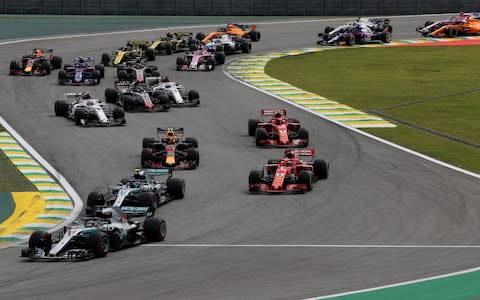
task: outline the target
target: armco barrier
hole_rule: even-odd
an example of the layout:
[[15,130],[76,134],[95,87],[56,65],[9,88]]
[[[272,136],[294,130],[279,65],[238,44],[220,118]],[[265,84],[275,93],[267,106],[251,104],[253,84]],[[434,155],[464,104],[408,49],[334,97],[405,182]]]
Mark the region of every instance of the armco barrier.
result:
[[417,14],[457,12],[462,11],[480,11],[480,0],[0,0],[0,14],[42,14],[111,15],[249,15],[254,16],[267,15],[345,16]]

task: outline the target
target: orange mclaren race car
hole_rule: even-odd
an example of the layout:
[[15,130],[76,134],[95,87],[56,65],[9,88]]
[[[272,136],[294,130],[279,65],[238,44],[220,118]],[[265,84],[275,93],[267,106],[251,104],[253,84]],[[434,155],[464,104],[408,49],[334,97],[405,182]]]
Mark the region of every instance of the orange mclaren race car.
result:
[[480,13],[460,13],[459,15],[452,17],[448,19],[435,22],[427,21],[423,27],[418,27],[417,30],[419,32],[424,36],[433,37],[445,37],[454,38],[461,35],[476,35],[480,34]]
[[253,41],[259,41],[261,37],[261,33],[256,30],[257,26],[253,24],[252,25],[246,24],[233,24],[229,23],[226,27],[221,28],[220,27],[218,31],[222,31],[232,35],[240,36],[244,38],[250,38],[252,42]]

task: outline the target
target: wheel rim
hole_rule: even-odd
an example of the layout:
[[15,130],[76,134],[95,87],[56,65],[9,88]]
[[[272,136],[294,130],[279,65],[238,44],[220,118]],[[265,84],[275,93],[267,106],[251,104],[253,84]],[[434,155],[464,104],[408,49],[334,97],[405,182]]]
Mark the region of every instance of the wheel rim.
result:
[[105,237],[102,239],[101,246],[102,250],[103,254],[104,254],[108,253],[109,249],[109,241],[107,237]]

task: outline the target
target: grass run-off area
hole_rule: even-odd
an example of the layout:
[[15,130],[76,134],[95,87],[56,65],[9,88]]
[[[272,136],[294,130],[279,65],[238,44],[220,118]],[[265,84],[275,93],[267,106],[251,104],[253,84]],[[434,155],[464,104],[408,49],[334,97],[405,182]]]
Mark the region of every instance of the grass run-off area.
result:
[[[36,190],[34,186],[25,178],[11,162],[0,149],[0,192],[13,192],[34,191]],[[0,133],[6,130],[0,125]]]
[[431,47],[347,48],[323,51],[313,54],[286,57],[273,60],[266,65],[266,72],[271,76],[296,86],[363,111],[379,115],[396,124],[398,128],[384,128],[366,129],[365,131],[433,157],[475,172],[480,173],[480,76],[480,58],[478,54],[480,46],[462,46],[456,47],[437,46]]

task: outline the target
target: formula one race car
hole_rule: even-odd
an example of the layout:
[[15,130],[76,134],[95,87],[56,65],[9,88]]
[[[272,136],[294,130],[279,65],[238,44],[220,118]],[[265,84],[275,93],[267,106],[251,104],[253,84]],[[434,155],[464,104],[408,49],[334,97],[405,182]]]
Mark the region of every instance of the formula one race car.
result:
[[95,65],[93,57],[74,57],[74,65],[65,64],[62,70],[59,71],[58,76],[58,81],[59,85],[95,85],[100,83],[100,79],[104,77],[104,65]]
[[9,75],[49,75],[53,69],[61,69],[62,63],[62,58],[58,56],[53,56],[53,49],[47,49],[35,48],[31,54],[26,55],[22,57],[20,61],[11,61]]
[[[229,35],[243,38],[247,38],[252,41],[255,42],[260,40],[261,36],[260,32],[256,30],[257,26],[253,24],[233,24],[231,23],[226,25],[228,26],[218,28],[217,32],[227,33]],[[204,40],[207,36],[202,33],[197,33],[196,38],[198,40]]]
[[149,48],[155,49],[156,53],[159,54],[171,55],[174,52],[188,51],[192,50],[191,45],[197,44],[193,38],[193,34],[190,32],[170,32],[163,36],[158,39],[153,41]]
[[[329,165],[324,159],[316,159],[312,161],[315,155],[315,149],[306,149],[302,150],[285,150],[284,159],[272,159],[264,166],[262,171],[256,170],[252,170],[249,175],[249,192],[276,193],[303,193],[311,190],[314,182],[318,180],[328,178]],[[310,157],[310,161],[304,161],[299,158],[302,157]]]
[[188,90],[181,84],[177,82],[160,82],[153,86],[153,92],[161,92],[168,96],[171,106],[198,106],[200,103],[199,95],[198,91],[194,90]]
[[323,33],[319,33],[318,36],[320,39],[316,44],[329,45],[344,45],[351,46],[357,44],[364,44],[374,42],[378,42],[389,43],[392,38],[392,27],[389,19],[381,18],[359,18],[357,20],[335,28],[331,27],[326,27]]
[[177,57],[176,66],[177,71],[209,71],[214,70],[217,64],[223,64],[225,61],[225,53],[222,51],[217,51],[216,47],[213,44],[213,49],[209,49],[204,47],[193,52],[188,53],[183,57]]
[[170,108],[170,104],[169,97],[161,91],[153,91],[152,87],[148,83],[151,79],[160,82],[165,78],[159,77],[147,77],[144,82],[115,82],[115,88],[107,88],[105,91],[105,98],[107,103],[115,103],[120,105],[127,111],[146,111],[159,112],[168,111]]
[[116,186],[109,187],[106,192],[94,191],[89,194],[87,200],[86,215],[93,215],[98,211],[106,207],[118,207],[125,213],[130,216],[147,215],[154,215],[156,208],[165,203],[177,199],[183,199],[185,192],[185,180],[172,177],[172,170],[164,169],[149,169],[143,170],[138,168],[131,177],[122,179]]
[[434,22],[430,21],[425,22],[424,27],[417,27],[416,30],[424,36],[440,38],[445,37],[454,38],[458,36],[471,35],[476,35],[480,34],[480,13],[460,13],[459,15],[447,19]]
[[29,241],[28,248],[21,249],[21,256],[30,260],[55,261],[78,261],[101,257],[105,257],[109,251],[121,249],[144,243],[164,241],[167,233],[167,228],[165,220],[160,218],[150,217],[140,220],[135,220],[130,218],[117,207],[113,207],[98,211],[95,217],[83,218],[83,223],[75,222],[68,226],[65,226],[63,231],[58,233],[55,239],[50,233],[42,231],[36,231],[31,234]]
[[[275,110],[267,109],[263,109],[260,111],[261,119],[250,119],[248,122],[248,132],[250,136],[255,136],[256,144],[258,146],[267,146],[267,145],[279,147],[307,147],[309,142],[309,135],[307,129],[303,128],[298,120],[287,118],[285,109]],[[272,118],[268,120],[263,119],[266,116],[272,116]]]
[[[147,66],[141,63],[137,62],[127,62],[126,65],[117,66],[117,76],[120,81],[129,81],[144,82],[146,77],[156,77],[160,76],[157,66],[152,66],[154,65]],[[168,81],[168,77],[165,76],[164,80]]]
[[155,168],[192,169],[198,168],[199,162],[198,141],[192,137],[187,137],[183,138],[184,128],[157,128],[157,138],[149,137],[144,138],[142,144],[143,149],[141,156],[141,163],[142,167]]
[[151,61],[155,60],[155,49],[148,48],[149,42],[147,41],[128,41],[126,46],[119,49],[111,54],[105,53],[102,54],[102,63],[106,66],[116,66],[124,64],[129,61],[140,59],[142,61]]
[[89,92],[81,92],[79,93],[66,93],[63,100],[59,100],[55,101],[55,114],[75,121],[75,124],[79,126],[116,126],[125,125],[126,123],[124,110],[118,106],[109,104],[97,99],[92,99]]
[[221,33],[218,37],[212,39],[204,45],[207,49],[215,47],[226,54],[234,54],[238,52],[245,53],[250,53],[252,49],[252,45],[250,41],[246,39]]

